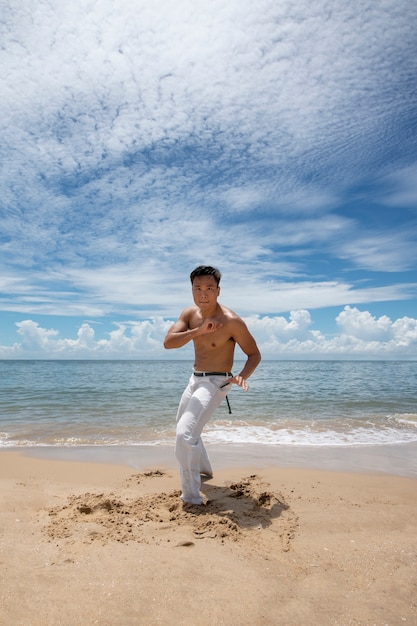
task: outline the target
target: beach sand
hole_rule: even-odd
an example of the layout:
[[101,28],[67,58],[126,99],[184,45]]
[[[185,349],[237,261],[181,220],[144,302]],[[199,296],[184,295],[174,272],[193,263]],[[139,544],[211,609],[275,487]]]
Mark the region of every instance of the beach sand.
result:
[[203,507],[182,506],[179,497],[179,477],[176,465],[159,463],[137,470],[125,465],[43,458],[14,451],[0,452],[0,624],[29,626],[82,625],[130,626],[159,624],[195,626],[318,625],[417,625],[417,480],[411,477],[273,466],[223,467],[201,488],[209,503]]

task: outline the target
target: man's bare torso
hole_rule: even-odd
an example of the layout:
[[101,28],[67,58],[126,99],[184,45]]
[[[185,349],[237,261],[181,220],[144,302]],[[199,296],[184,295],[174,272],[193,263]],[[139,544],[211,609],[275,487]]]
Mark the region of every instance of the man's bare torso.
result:
[[[230,372],[233,366],[234,352],[236,343],[233,337],[233,329],[238,318],[234,312],[218,303],[216,314],[209,319],[223,324],[216,332],[202,335],[194,339],[195,359],[194,367],[197,371],[209,371]],[[188,327],[192,329],[200,326],[203,320],[203,317],[198,307],[190,307],[187,317],[188,319]]]

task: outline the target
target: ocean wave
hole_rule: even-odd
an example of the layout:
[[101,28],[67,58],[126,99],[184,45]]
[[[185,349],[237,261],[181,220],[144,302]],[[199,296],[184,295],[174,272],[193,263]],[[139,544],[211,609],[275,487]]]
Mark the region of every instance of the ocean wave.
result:
[[[228,420],[216,421],[208,425],[202,436],[206,444],[251,444],[322,447],[329,446],[385,445],[417,442],[417,416],[413,414],[388,416],[383,423],[378,419],[357,423],[353,420],[333,424],[317,422],[291,424],[288,420],[280,424],[257,424]],[[116,433],[95,435],[91,432],[81,433],[77,436],[64,436],[51,433],[42,437],[38,434],[31,437],[27,432],[25,437],[9,436],[5,433],[0,434],[0,448],[23,447],[43,447],[130,446],[156,446],[173,445],[175,438],[174,430],[165,431],[141,434],[136,430],[131,433]]]

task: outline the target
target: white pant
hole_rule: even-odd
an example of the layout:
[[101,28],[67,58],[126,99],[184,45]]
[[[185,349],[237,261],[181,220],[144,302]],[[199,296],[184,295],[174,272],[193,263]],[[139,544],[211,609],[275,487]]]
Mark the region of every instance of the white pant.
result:
[[226,381],[224,376],[197,377],[192,374],[187,387],[181,398],[177,414],[176,442],[175,453],[180,466],[180,472],[182,488],[181,498],[185,502],[202,505],[203,499],[200,493],[201,481],[200,473],[212,475],[211,464],[201,438],[203,428],[226,395],[230,387],[219,388]]

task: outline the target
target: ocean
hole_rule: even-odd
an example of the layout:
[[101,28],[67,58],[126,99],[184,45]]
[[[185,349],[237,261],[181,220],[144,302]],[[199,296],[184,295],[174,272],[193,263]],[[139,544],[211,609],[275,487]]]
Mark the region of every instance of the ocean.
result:
[[[269,446],[336,447],[402,444],[417,441],[417,362],[374,361],[370,362],[326,361],[264,361],[249,380],[250,388],[247,393],[234,386],[229,395],[232,413],[228,412],[227,402],[222,403],[205,429],[204,440],[207,444],[261,444]],[[0,360],[0,448],[52,446],[78,447],[82,446],[171,445],[174,439],[177,403],[191,373],[192,365],[189,361],[16,361]],[[239,370],[239,363],[235,363],[234,372]]]

